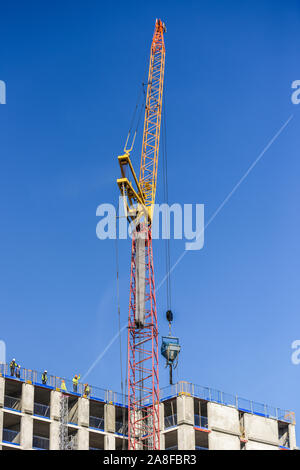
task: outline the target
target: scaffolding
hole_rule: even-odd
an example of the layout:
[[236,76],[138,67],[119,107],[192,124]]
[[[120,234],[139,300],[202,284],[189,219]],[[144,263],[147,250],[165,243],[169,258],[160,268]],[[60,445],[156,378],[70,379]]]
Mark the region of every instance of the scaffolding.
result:
[[69,436],[68,433],[68,396],[61,392],[60,403],[60,415],[59,438],[59,450],[76,450],[76,440],[75,436]]

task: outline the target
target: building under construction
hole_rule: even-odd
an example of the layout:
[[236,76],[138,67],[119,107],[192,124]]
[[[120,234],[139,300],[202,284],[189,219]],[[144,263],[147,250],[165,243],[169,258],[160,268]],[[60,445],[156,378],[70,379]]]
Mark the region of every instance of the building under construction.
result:
[[[72,382],[55,376],[49,376],[44,384],[39,381],[40,374],[33,370],[21,369],[20,378],[11,373],[7,364],[0,365],[0,449],[5,450],[27,449],[72,450],[143,450],[209,450],[227,449],[236,450],[282,450],[296,449],[294,413],[208,388],[186,382],[172,383],[172,370],[178,360],[180,350],[179,339],[171,336],[171,323],[173,319],[169,295],[167,317],[170,327],[169,335],[164,337],[161,351],[170,369],[170,386],[160,389],[159,384],[159,372],[158,331],[152,241],[152,225],[156,191],[160,135],[162,115],[165,60],[165,24],[160,20],[156,20],[151,46],[148,77],[146,85],[141,160],[138,178],[131,161],[131,153],[134,145],[136,130],[129,130],[123,154],[117,157],[121,172],[117,182],[124,204],[127,219],[132,228],[132,247],[131,251],[128,328],[127,389],[125,394],[90,386],[88,393],[82,383],[72,391]],[[171,269],[166,265],[166,281],[168,286]]]
[[[79,384],[78,393],[72,392],[72,381],[64,379],[68,391],[62,392],[60,388],[63,379],[50,375],[45,386],[39,380],[40,374],[33,370],[21,369],[20,379],[10,375],[8,365],[0,365],[0,449],[5,450],[31,449],[52,450],[124,450],[128,448],[128,397],[118,393],[96,387],[90,386],[90,396],[84,395],[84,384]],[[294,413],[208,388],[186,382],[180,382],[161,389],[159,406],[160,422],[160,449],[166,450],[296,450],[295,423]]]

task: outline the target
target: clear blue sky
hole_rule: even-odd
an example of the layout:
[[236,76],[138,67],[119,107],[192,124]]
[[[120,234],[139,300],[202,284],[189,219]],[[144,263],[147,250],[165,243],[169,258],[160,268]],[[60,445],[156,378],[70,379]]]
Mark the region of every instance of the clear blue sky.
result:
[[[15,2],[1,5],[0,56],[0,79],[7,83],[7,104],[0,107],[1,151],[0,192],[1,231],[0,236],[0,339],[6,340],[8,358],[15,356],[22,366],[68,377],[79,372],[83,375],[117,331],[115,242],[96,239],[96,207],[103,202],[116,202],[118,192],[115,180],[119,174],[116,158],[122,149],[148,58],[155,18],[160,16],[166,23],[166,100],[170,203],[204,203],[207,221],[237,182],[292,113],[294,117],[205,232],[205,246],[201,251],[188,253],[172,274],[172,305],[175,315],[174,333],[180,334],[182,353],[176,378],[214,387],[252,399],[295,410],[299,417],[300,367],[291,364],[291,341],[300,338],[299,249],[300,108],[291,103],[291,82],[300,78],[299,46],[300,42],[300,5],[298,1],[151,1],[105,2],[80,1]],[[116,341],[89,376],[90,384],[120,390],[119,345]],[[127,321],[129,281],[130,241],[121,241],[119,245],[122,325]],[[165,274],[163,241],[154,242],[157,285]],[[165,289],[157,294],[160,332],[167,334]],[[184,250],[184,240],[171,243],[172,261]],[[162,168],[160,164],[157,202],[163,199]],[[161,360],[161,382],[164,386],[169,378]],[[137,148],[134,162],[140,161]]]

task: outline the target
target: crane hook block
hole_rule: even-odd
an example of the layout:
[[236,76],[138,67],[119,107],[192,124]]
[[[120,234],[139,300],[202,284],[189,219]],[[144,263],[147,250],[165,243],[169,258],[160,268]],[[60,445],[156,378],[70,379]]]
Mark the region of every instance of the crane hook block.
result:
[[173,314],[171,310],[168,310],[166,313],[166,317],[168,322],[171,323],[173,320]]

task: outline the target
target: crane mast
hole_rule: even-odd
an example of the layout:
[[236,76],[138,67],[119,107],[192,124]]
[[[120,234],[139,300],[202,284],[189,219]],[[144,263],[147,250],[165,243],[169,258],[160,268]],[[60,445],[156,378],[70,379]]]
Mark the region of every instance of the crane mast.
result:
[[[126,203],[128,220],[133,223],[130,283],[130,292],[128,326],[128,450],[156,449],[160,449],[159,384],[158,357],[158,332],[154,274],[151,225],[155,200],[160,136],[165,59],[165,49],[164,40],[165,24],[157,18],[151,47],[146,99],[143,138],[141,157],[140,175],[138,180],[130,159],[130,149],[124,149],[124,154],[118,157],[122,177],[116,180],[122,195],[127,196]],[[129,180],[131,176],[133,181]]]

